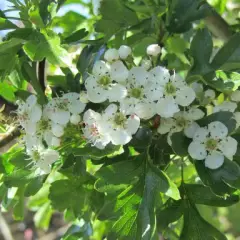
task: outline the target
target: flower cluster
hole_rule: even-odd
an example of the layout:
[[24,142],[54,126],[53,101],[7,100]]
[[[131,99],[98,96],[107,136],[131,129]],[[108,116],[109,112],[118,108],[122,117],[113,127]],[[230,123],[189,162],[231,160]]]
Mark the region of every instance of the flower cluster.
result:
[[[108,49],[104,55],[104,60],[96,61],[84,84],[86,91],[80,94],[71,92],[63,94],[62,96],[50,99],[46,105],[42,106],[38,104],[36,96],[32,95],[24,102],[19,102],[18,114],[21,125],[25,131],[24,139],[27,152],[35,164],[45,172],[51,171],[50,165],[61,157],[56,149],[62,144],[62,140],[68,126],[80,126],[81,136],[86,142],[99,149],[104,149],[108,144],[117,145],[124,145],[130,142],[133,136],[141,126],[141,122],[146,125],[156,115],[160,116],[160,124],[155,134],[167,134],[168,145],[172,145],[172,134],[183,131],[186,137],[192,140],[188,148],[189,155],[196,160],[205,160],[206,167],[216,169],[222,165],[225,157],[232,159],[237,150],[237,141],[228,135],[228,128],[222,123],[217,121],[201,128],[197,121],[207,114],[199,107],[208,104],[214,104],[216,93],[211,89],[204,91],[201,84],[195,83],[189,86],[182,77],[161,66],[156,66],[155,61],[161,52],[161,48],[154,43],[146,49],[147,57],[141,61],[139,65],[135,64],[131,48],[124,45],[117,49]],[[236,91],[230,96],[231,101],[227,101],[220,104],[212,106],[212,112],[223,111],[235,111],[237,107],[236,102],[240,101],[240,92]],[[88,107],[88,102],[93,103],[97,106],[94,111]],[[239,124],[240,113],[236,112],[234,116]]]

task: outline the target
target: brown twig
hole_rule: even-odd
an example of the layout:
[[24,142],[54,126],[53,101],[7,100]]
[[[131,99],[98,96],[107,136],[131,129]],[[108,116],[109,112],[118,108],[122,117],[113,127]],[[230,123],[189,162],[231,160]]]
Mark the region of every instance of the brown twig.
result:
[[0,148],[4,147],[5,146],[11,142],[16,138],[20,136],[21,133],[18,127],[12,127],[5,133],[0,134]]
[[46,88],[45,84],[45,80],[46,76],[45,69],[46,59],[44,58],[43,60],[38,63],[38,77],[41,88],[42,88],[43,92],[45,92],[45,88]]

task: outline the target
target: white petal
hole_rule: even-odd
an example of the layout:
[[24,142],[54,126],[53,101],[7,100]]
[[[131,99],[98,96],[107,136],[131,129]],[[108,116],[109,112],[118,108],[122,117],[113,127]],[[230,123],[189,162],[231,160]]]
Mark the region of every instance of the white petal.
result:
[[169,71],[165,68],[158,66],[154,68],[150,71],[150,72],[153,77],[154,78],[156,83],[162,85],[164,85],[169,82],[170,78],[170,76]]
[[87,104],[89,102],[87,96],[87,92],[81,91],[80,96],[80,101],[83,103]]
[[201,94],[203,91],[203,85],[199,83],[195,82],[193,83],[192,83],[191,87],[192,87],[196,94]]
[[51,167],[49,163],[44,161],[45,160],[40,160],[36,162],[36,166],[44,172],[44,173],[49,174],[51,171]]
[[114,84],[108,91],[108,98],[110,102],[113,102],[117,101],[119,102],[127,96],[127,89],[123,86],[119,84]]
[[188,120],[191,120],[195,121],[200,119],[204,117],[205,113],[201,110],[197,108],[191,108],[186,112],[186,116]]
[[236,110],[237,106],[237,104],[233,102],[229,102],[225,101],[223,103],[219,105],[214,107],[213,112],[226,111],[234,112]]
[[201,144],[203,143],[192,141],[194,142],[191,142],[188,148],[188,151],[191,157],[196,160],[202,160],[206,158],[207,156],[207,152],[204,144]]
[[146,51],[148,55],[153,56],[158,56],[159,55],[161,51],[161,47],[157,44],[152,44],[148,46]]
[[51,142],[52,144],[52,139],[54,136],[52,132],[50,131],[44,131],[43,136],[43,138],[49,147],[50,146],[52,145]]
[[170,132],[170,131],[174,126],[176,123],[174,119],[172,118],[161,118],[160,124],[157,131],[159,131],[157,132],[161,134],[165,134],[169,132]]
[[99,87],[94,88],[96,89],[88,90],[87,94],[89,101],[90,101],[94,103],[99,103],[103,102],[107,100],[107,91]]
[[77,114],[73,114],[70,118],[70,122],[75,125],[79,124],[81,120],[81,116]]
[[52,113],[50,117],[51,120],[55,123],[62,124],[60,125],[65,125],[69,122],[70,118],[70,112],[62,110],[58,110],[58,111]]
[[127,124],[126,125],[127,129],[126,129],[129,134],[132,135],[136,133],[140,125],[140,119],[137,115],[133,114],[130,116],[129,117],[127,121]]
[[60,138],[54,137],[53,136],[50,146],[57,147],[59,147],[61,145],[61,141]]
[[36,133],[37,127],[36,123],[31,121],[27,121],[24,127],[26,133],[32,135],[34,135]]
[[110,136],[111,138],[112,143],[115,145],[124,145],[128,143],[132,138],[130,134],[126,131],[121,129],[117,129],[117,130],[111,132]]
[[113,48],[112,48],[110,49],[109,49],[106,51],[104,55],[104,59],[109,62],[111,62],[119,59],[119,54],[117,49]]
[[142,67],[133,67],[129,72],[129,81],[130,79],[132,83],[133,82],[136,86],[144,86],[148,81],[150,77],[149,73]]
[[144,89],[144,93],[148,101],[156,101],[160,99],[163,95],[164,89],[162,86],[158,86],[160,85],[156,83],[151,83],[147,85]]
[[229,136],[228,136],[219,143],[218,147],[222,152],[228,159],[232,160],[233,156],[236,154],[238,143],[235,139]]
[[98,61],[94,64],[92,72],[94,76],[99,77],[107,75],[110,73],[110,66],[103,61]]
[[68,105],[69,111],[73,114],[79,114],[83,112],[86,106],[86,104],[81,102],[81,101],[78,100],[73,102]]
[[223,123],[218,121],[213,121],[215,122],[212,122],[208,125],[208,129],[211,135],[211,137],[218,139],[221,139],[227,136],[228,132],[228,129]]
[[234,118],[236,121],[236,128],[239,128],[240,126],[240,112],[235,112],[234,114]]
[[231,100],[236,102],[240,102],[240,91],[238,90],[237,90],[233,92],[230,97],[231,97]]
[[209,89],[205,91],[204,96],[206,98],[210,99],[211,100],[215,99],[216,95],[214,90],[210,89]]
[[141,102],[135,105],[134,113],[140,117],[142,119],[149,119],[153,117],[156,113],[155,107],[155,103],[143,103],[145,102],[141,103]]
[[89,124],[90,125],[98,121],[101,121],[102,117],[101,118],[101,114],[98,113],[90,109],[88,110],[84,113],[83,120],[85,124]]
[[132,51],[130,47],[125,45],[121,45],[123,46],[120,46],[119,50],[118,50],[120,58],[124,60],[128,58],[127,57],[131,54]]
[[52,132],[56,137],[60,137],[64,135],[64,127],[62,125],[53,123],[52,126]]
[[180,111],[180,110],[174,99],[171,97],[167,97],[159,100],[156,106],[156,112],[162,117],[166,118],[173,117],[174,114]]
[[33,106],[29,114],[29,119],[34,122],[38,122],[41,118],[42,114],[42,110],[41,106],[37,104],[38,105]]
[[181,105],[182,106],[189,106],[194,100],[196,95],[195,94],[194,90],[192,88],[188,87],[185,87],[181,89],[176,92],[176,100],[177,104]]
[[28,109],[32,108],[33,106],[37,104],[37,97],[35,95],[31,95],[26,99],[26,103],[25,103]]
[[94,76],[89,76],[85,81],[85,86],[87,90],[87,91],[91,91],[98,86],[98,82],[97,84],[98,78]]
[[202,143],[206,142],[207,138],[209,134],[209,131],[205,128],[198,128],[195,133],[193,137],[193,141],[197,141]]
[[127,98],[123,99],[120,103],[120,108],[121,112],[122,112],[126,115],[135,114],[135,106],[136,102],[135,104],[136,99],[132,98]]
[[114,62],[111,66],[111,69],[110,76],[112,80],[116,80],[115,81],[124,83],[128,77],[129,73],[128,69],[126,67],[122,62],[123,61],[118,61]]
[[60,156],[58,152],[58,151],[52,149],[48,149],[44,151],[41,155],[43,159],[43,160],[49,164],[51,164],[58,160]]
[[118,109],[118,106],[115,104],[111,104],[105,109],[104,114],[107,118],[111,118],[114,117],[114,116],[116,113]]
[[171,76],[170,79],[170,80],[175,87],[179,90],[183,89],[183,88],[187,87],[186,81],[179,75],[177,74],[175,74]]
[[208,168],[212,169],[216,169],[222,166],[224,162],[224,158],[223,154],[217,151],[214,151],[210,156],[209,154],[205,160],[205,166]]
[[184,129],[184,133],[186,137],[187,136],[189,138],[193,138],[196,132],[200,127],[196,122],[192,122],[189,126]]

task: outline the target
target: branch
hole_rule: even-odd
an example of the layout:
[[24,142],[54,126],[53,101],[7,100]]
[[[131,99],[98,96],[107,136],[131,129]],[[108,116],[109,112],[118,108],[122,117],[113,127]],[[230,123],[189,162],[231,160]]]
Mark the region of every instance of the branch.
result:
[[215,9],[212,8],[212,6],[210,6],[212,9],[212,15],[206,17],[205,19],[205,23],[208,28],[212,33],[213,35],[222,40],[225,42],[226,42],[230,39],[233,34],[233,32],[231,29],[231,28],[227,22],[217,13]]
[[0,148],[4,147],[5,146],[21,135],[21,133],[18,127],[12,127],[5,133],[1,133],[0,136]]
[[1,213],[0,211],[0,229],[5,240],[14,240],[13,236],[12,235],[11,231],[5,219]]
[[41,87],[43,91],[44,93],[45,91],[45,77],[46,79],[45,67],[46,59],[44,58],[43,60],[38,63],[38,79]]

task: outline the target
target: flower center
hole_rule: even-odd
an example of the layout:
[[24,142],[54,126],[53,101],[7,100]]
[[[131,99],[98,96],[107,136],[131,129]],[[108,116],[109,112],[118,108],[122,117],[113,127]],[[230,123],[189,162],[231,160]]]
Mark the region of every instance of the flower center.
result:
[[40,160],[40,156],[41,157],[39,152],[36,150],[34,151],[33,151],[32,155],[32,159],[36,162]]
[[63,100],[65,101],[60,101],[56,103],[56,107],[59,109],[68,111],[66,110],[68,110],[68,100],[66,99]]
[[140,88],[135,88],[131,89],[130,95],[135,98],[140,99],[141,98],[143,94],[142,93],[142,89]]
[[182,117],[180,117],[176,119],[176,123],[178,127],[183,128],[184,128],[188,125],[188,121],[184,118]]
[[168,95],[174,95],[176,92],[176,87],[170,82],[168,82],[165,86],[165,94]]
[[108,86],[111,82],[111,80],[108,76],[105,76],[101,77],[98,81],[98,83],[102,86]]
[[50,127],[49,122],[48,120],[41,120],[39,123],[39,129],[44,130],[49,128]]
[[114,119],[114,123],[118,126],[124,127],[126,122],[126,118],[124,114],[120,113],[116,113]]
[[218,141],[214,139],[210,139],[208,140],[207,140],[206,144],[205,142],[206,148],[207,150],[211,151],[216,149],[218,144]]

